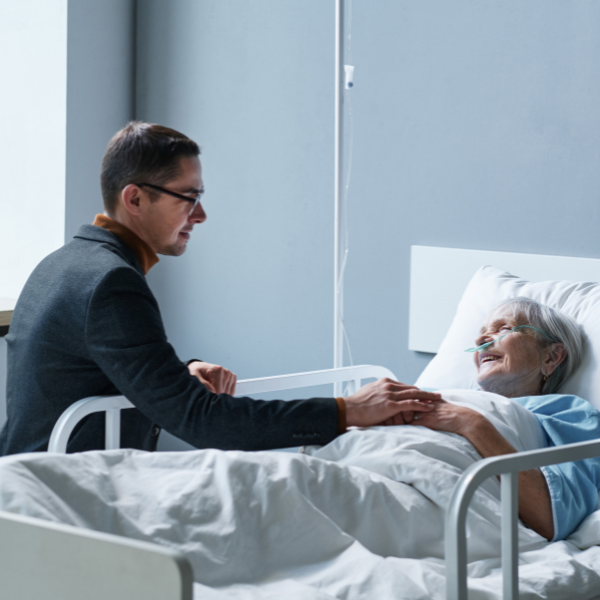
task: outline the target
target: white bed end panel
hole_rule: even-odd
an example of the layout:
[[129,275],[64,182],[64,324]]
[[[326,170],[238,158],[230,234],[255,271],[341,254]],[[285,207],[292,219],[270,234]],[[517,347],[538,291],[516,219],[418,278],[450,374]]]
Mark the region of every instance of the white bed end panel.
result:
[[453,320],[458,304],[469,281],[479,268],[487,265],[500,268],[532,282],[551,280],[588,281],[600,282],[600,259],[460,249],[420,246],[411,246],[411,259],[409,325],[409,350],[433,353],[437,352]]
[[179,553],[156,545],[5,512],[0,512],[0,598],[7,600],[193,600],[193,575],[189,562]]

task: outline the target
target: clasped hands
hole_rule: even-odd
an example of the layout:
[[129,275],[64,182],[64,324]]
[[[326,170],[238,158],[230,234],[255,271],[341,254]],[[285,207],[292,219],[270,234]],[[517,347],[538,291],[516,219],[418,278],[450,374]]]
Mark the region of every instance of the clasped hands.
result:
[[348,426],[399,425],[411,424],[424,426],[437,430],[458,433],[462,435],[471,427],[475,427],[481,415],[475,411],[446,402],[439,393],[423,391],[416,387],[397,382],[388,378],[384,378],[365,386],[345,399],[347,413],[346,418]]
[[[367,427],[377,425],[403,425],[408,424],[421,425],[434,429],[464,434],[465,430],[474,423],[479,414],[469,409],[459,407],[444,401],[439,393],[423,391],[415,386],[407,385],[388,378],[384,378],[366,385],[355,393],[345,398],[346,410],[346,421],[348,426]],[[235,374],[221,366],[199,361],[194,361],[188,365],[188,370],[191,375],[196,377],[213,393],[234,395],[237,379]]]

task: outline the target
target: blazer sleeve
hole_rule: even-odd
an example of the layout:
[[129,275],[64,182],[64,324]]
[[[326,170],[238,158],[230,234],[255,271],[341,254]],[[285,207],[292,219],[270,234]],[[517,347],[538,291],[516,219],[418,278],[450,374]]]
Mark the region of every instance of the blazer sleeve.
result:
[[337,404],[334,398],[315,398],[307,400],[284,401],[280,400],[264,401],[212,393],[196,378],[192,377],[167,340],[157,303],[144,278],[131,268],[118,267],[105,274],[95,287],[89,302],[86,318],[86,343],[92,358],[121,393],[127,397],[145,416],[172,434],[198,448],[258,450],[313,444],[326,444],[337,436]]

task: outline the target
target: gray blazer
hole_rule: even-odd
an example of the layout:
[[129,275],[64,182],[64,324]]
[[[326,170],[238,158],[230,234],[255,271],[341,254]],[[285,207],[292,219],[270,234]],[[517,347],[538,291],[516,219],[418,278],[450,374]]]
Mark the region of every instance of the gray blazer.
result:
[[[337,436],[337,404],[333,398],[290,401],[264,401],[213,394],[189,373],[167,340],[157,302],[148,286],[138,259],[131,248],[111,232],[92,225],[83,225],[73,240],[43,260],[29,278],[17,303],[8,335],[7,423],[0,433],[0,455],[46,450],[53,426],[64,410],[79,399],[97,395],[124,394],[137,408],[122,411],[121,447],[154,450],[161,427],[198,448],[257,450],[308,444],[326,444]],[[67,451],[82,451],[102,448],[104,444],[104,417],[97,413],[86,418],[74,432]]]

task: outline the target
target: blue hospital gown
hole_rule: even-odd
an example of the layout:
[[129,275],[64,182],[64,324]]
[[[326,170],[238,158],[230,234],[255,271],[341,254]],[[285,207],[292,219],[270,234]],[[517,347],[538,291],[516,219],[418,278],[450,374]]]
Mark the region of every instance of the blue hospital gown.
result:
[[[552,503],[555,536],[552,541],[564,539],[575,530],[584,519],[598,508],[600,484],[600,457],[548,466],[541,468],[548,484]],[[592,440],[600,438],[600,411],[596,410],[590,403],[576,396],[555,394],[551,395],[516,398],[514,400],[534,414],[543,428],[549,447]]]

